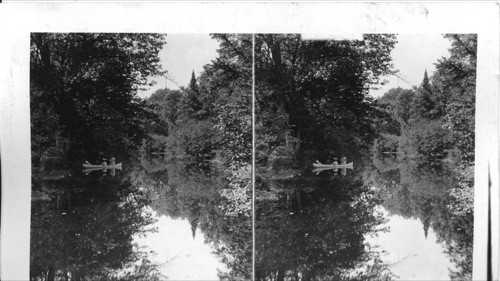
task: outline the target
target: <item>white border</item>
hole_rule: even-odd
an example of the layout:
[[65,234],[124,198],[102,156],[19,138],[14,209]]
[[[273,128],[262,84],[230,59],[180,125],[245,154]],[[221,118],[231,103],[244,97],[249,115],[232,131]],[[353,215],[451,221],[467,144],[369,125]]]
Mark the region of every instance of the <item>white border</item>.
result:
[[[1,280],[29,280],[30,166],[29,75],[29,32],[126,32],[205,33],[211,32],[270,33],[350,34],[367,33],[473,33],[479,34],[477,89],[477,103],[475,196],[474,280],[486,280],[486,192],[488,162],[492,171],[494,220],[499,221],[499,206],[498,175],[499,163],[498,136],[499,122],[498,115],[499,9],[495,3],[328,3],[322,2],[308,3],[103,3],[22,3],[4,2],[0,7],[0,148],[2,166],[2,221],[0,246]],[[494,250],[499,249],[498,222],[494,227]],[[499,265],[498,253],[494,252],[494,264]],[[495,272],[498,279],[498,265]]]

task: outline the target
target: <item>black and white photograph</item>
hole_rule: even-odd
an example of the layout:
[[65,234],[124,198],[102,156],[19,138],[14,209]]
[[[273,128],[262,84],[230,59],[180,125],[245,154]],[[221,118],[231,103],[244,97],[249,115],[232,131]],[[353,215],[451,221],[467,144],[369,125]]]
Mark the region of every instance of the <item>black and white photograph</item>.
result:
[[30,64],[30,91],[32,168],[30,280],[243,280],[251,277],[251,242],[252,236],[251,213],[251,39],[249,35],[226,34],[145,34],[58,33],[33,33],[31,37]]
[[474,124],[477,38],[475,34],[416,35],[378,34],[365,34],[358,40],[306,40],[299,35],[271,34],[256,34],[256,61],[256,280],[472,280],[474,199]]
[[179,1],[1,1],[0,7],[0,281],[188,281],[398,281],[498,281],[500,277],[500,96],[500,7],[494,2],[307,2],[261,1],[251,2]]

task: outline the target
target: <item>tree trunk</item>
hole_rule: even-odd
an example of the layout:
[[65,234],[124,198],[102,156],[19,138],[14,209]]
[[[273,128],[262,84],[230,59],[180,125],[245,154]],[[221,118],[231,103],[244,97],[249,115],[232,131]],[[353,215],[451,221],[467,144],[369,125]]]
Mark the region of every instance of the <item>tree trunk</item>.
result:
[[51,267],[50,265],[47,276],[47,281],[54,281],[55,279],[55,271],[52,265]]
[[285,273],[283,269],[279,269],[277,274],[276,281],[284,281],[285,275]]
[[72,197],[71,195],[72,191],[70,190],[66,190],[65,194],[66,196],[66,211],[68,212],[72,211]]

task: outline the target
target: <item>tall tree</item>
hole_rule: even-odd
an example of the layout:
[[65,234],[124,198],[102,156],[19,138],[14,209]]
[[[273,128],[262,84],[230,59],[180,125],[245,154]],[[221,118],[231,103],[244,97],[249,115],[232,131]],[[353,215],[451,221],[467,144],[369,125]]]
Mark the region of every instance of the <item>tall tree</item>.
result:
[[252,250],[249,244],[242,241],[250,241],[252,233],[251,204],[252,189],[251,182],[252,136],[252,108],[251,104],[252,90],[252,34],[215,34],[211,36],[220,42],[219,56],[212,64],[205,67],[206,77],[210,79],[208,91],[218,90],[220,96],[215,103],[218,108],[216,120],[216,127],[219,131],[220,143],[218,153],[226,164],[227,179],[230,184],[220,193],[224,199],[222,208],[230,224],[237,228],[228,246],[219,248],[218,253],[224,260],[233,260],[228,264],[232,271],[229,278],[233,280],[241,279],[245,280],[251,278],[252,267]]
[[[373,135],[372,118],[376,114],[367,95],[369,89],[380,81],[380,77],[392,71],[390,52],[396,42],[395,35],[365,35],[362,41],[306,41],[301,39],[300,35],[286,35],[262,34],[256,36],[256,49],[255,53],[257,122],[258,134],[263,136],[273,134],[265,128],[273,128],[279,118],[280,112],[284,112],[287,118],[284,130],[290,131],[292,137],[299,139],[303,147],[329,147],[334,146],[344,150],[349,143],[360,144],[370,142],[370,136]],[[279,141],[285,142],[286,134],[282,134]],[[326,157],[329,153],[323,153]]]
[[475,109],[475,98],[477,51],[477,34],[453,34],[444,36],[452,41],[452,46],[450,53],[450,57],[441,59],[436,66],[437,70],[437,75],[441,77],[443,91],[450,93],[450,97],[447,103],[445,116],[446,122],[445,126],[450,130],[457,146],[461,153],[461,161],[470,162],[474,162],[474,155]]
[[415,122],[422,118],[426,118],[430,119],[430,118],[434,117],[433,111],[435,107],[435,103],[433,99],[433,94],[427,73],[427,71],[425,70],[423,79],[421,85],[416,89],[415,97],[412,103],[411,113],[413,121]]
[[426,69],[424,72],[424,77],[422,83],[422,87],[430,92],[431,92],[431,87],[428,76],[427,71]]
[[217,126],[221,133],[221,150],[222,154],[229,155],[234,163],[238,162],[238,166],[249,164],[251,160],[252,124],[251,120],[252,116],[252,108],[251,104],[252,92],[252,36],[248,34],[214,34],[213,38],[217,39],[220,43],[219,56],[213,63],[205,68],[205,72],[210,75],[211,87],[219,89],[220,96],[216,103],[219,109],[217,113]]
[[193,70],[191,79],[188,87],[186,90],[187,93],[186,100],[187,113],[188,117],[195,119],[202,119],[200,118],[204,116],[200,116],[199,111],[203,109],[203,105],[200,100],[200,93],[198,87],[196,78]]
[[[69,140],[71,158],[77,158],[90,152],[115,153],[119,151],[123,152],[140,143],[143,136],[143,120],[148,114],[143,102],[136,95],[138,90],[148,85],[147,78],[148,76],[162,73],[159,63],[159,53],[164,43],[164,36],[158,34],[64,33],[51,34],[45,33],[32,33],[31,38],[31,67],[30,79],[32,86],[32,105],[36,115],[53,112],[58,118],[58,126],[54,129],[63,137]],[[46,104],[47,109],[39,108],[38,103]]]
[[189,84],[189,88],[195,92],[195,93],[199,94],[199,91],[197,82],[194,71],[193,69],[191,79]]

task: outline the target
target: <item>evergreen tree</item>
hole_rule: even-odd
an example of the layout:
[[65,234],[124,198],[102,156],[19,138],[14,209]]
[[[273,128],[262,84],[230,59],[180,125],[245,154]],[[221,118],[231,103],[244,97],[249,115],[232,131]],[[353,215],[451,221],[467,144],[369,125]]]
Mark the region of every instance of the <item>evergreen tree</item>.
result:
[[426,69],[424,72],[424,76],[422,84],[422,88],[423,88],[428,91],[431,92],[431,87],[428,76],[427,71]]
[[430,119],[435,115],[433,111],[435,107],[435,103],[432,98],[431,84],[430,84],[426,69],[425,71],[423,80],[421,85],[417,88],[415,98],[413,102],[412,111],[412,118],[415,123],[418,120],[423,118]]
[[194,69],[192,72],[192,76],[190,81],[189,88],[190,89],[196,93],[197,94],[199,94],[199,89],[197,83],[197,81],[195,76]]
[[200,100],[199,97],[199,90],[197,84],[196,78],[193,69],[192,75],[189,86],[186,90],[187,93],[186,98],[185,105],[186,109],[187,117],[193,119],[200,119],[199,112],[203,107],[203,105]]

